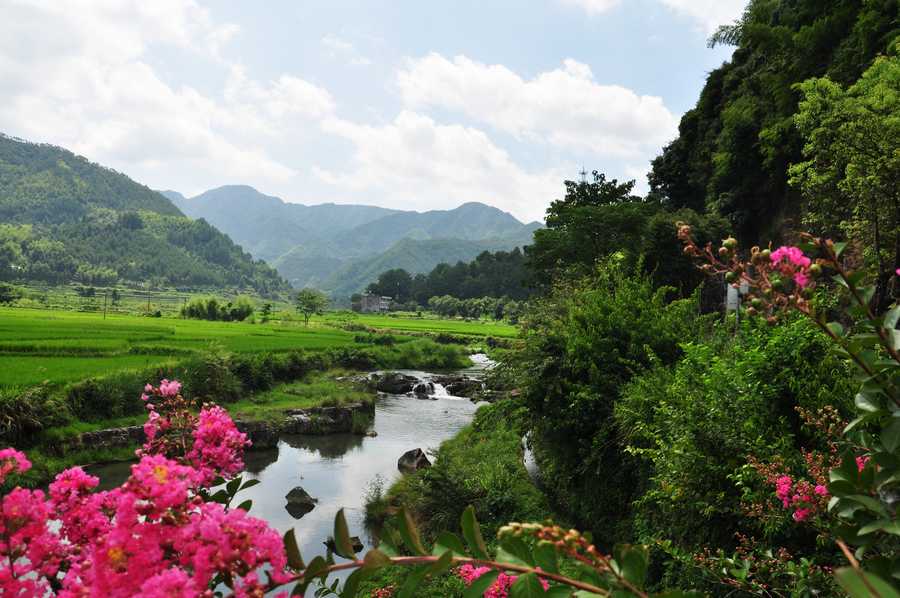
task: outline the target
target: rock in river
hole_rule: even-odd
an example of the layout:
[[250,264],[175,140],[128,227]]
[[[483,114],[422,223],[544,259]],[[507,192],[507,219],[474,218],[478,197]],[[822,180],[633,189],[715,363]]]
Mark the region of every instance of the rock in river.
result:
[[379,376],[373,377],[372,381],[377,391],[389,394],[401,395],[410,393],[419,381],[416,377],[396,372],[389,372]]
[[402,455],[398,461],[398,469],[404,473],[411,473],[431,466],[431,463],[420,447],[406,452]]
[[314,509],[318,500],[312,497],[301,487],[297,486],[290,491],[286,496],[287,503],[285,508],[292,517],[299,519]]

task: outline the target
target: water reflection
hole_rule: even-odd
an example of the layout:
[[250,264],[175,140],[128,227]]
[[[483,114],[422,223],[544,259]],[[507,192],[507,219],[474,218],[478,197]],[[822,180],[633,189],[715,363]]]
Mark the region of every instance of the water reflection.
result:
[[314,453],[324,459],[339,459],[352,450],[362,446],[364,437],[359,435],[347,434],[335,434],[322,436],[302,435],[283,435],[280,440],[292,448],[304,450]]

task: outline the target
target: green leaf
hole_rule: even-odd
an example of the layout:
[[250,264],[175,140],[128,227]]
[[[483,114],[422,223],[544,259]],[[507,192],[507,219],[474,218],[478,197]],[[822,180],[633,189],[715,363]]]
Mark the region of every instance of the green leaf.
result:
[[893,329],[897,327],[897,324],[900,319],[900,305],[897,305],[887,312],[884,317],[883,322],[883,327],[887,329]]
[[229,481],[226,485],[226,490],[228,495],[231,496],[235,495],[238,491],[242,482],[242,478],[239,476]]
[[328,570],[328,563],[322,556],[316,556],[304,570],[304,582],[310,582],[319,577],[324,577]]
[[243,490],[254,487],[260,483],[260,480],[256,479],[248,479],[240,488],[240,490]]
[[878,412],[882,410],[880,403],[872,396],[866,392],[859,392],[854,399],[855,406],[860,410],[872,413]]
[[[573,588],[567,586],[560,585],[550,587],[544,595],[547,598],[571,598],[574,594]],[[599,596],[598,594],[593,596]]]
[[894,452],[900,445],[900,418],[890,418],[893,420],[882,430],[881,437],[881,441],[885,449],[889,452]]
[[871,573],[860,571],[850,567],[846,567],[836,570],[835,576],[840,586],[848,593],[851,598],[872,598],[877,595],[871,592],[869,587],[872,587],[880,598],[900,598],[900,594],[889,584],[880,578]]
[[372,568],[376,569],[390,565],[391,561],[390,557],[380,550],[375,548],[373,548],[366,553],[363,560],[364,563],[363,568]]
[[475,515],[474,508],[470,505],[464,511],[461,518],[461,524],[463,535],[467,542],[473,555],[477,558],[484,559],[488,558],[487,548],[481,533],[479,525]]
[[523,575],[518,576],[516,581],[511,587],[509,593],[510,598],[541,598],[545,597],[545,591],[537,575],[533,573],[528,573]]
[[423,556],[428,554],[422,543],[416,526],[411,516],[406,509],[401,509],[400,515],[397,522],[398,526],[398,530],[402,538],[404,545],[412,552],[416,555]]
[[551,573],[558,573],[558,561],[556,548],[551,542],[540,542],[535,548],[533,553],[535,564],[544,571]]
[[337,512],[335,517],[333,537],[335,546],[335,552],[341,557],[349,559],[355,559],[356,555],[352,545],[348,527],[344,514],[343,508]]
[[302,558],[296,538],[294,529],[290,528],[283,536],[283,541],[289,566],[293,569],[298,571],[305,568],[305,564]]
[[619,545],[614,548],[615,560],[619,566],[624,578],[633,584],[639,587],[643,586],[645,579],[649,555],[646,547],[642,546],[624,545]]
[[854,501],[862,505],[871,511],[877,513],[883,517],[887,517],[887,513],[882,503],[876,499],[869,496],[861,495],[851,495],[844,497],[844,500]]
[[501,547],[507,552],[522,562],[529,566],[534,566],[534,560],[531,551],[527,545],[521,538],[512,535],[503,537],[500,542]]
[[472,583],[463,594],[463,598],[482,598],[485,591],[495,582],[501,572],[494,570],[485,573],[475,580]]
[[844,328],[840,323],[836,322],[829,322],[827,325],[828,329],[834,334],[839,337],[843,336],[844,332]]
[[439,557],[437,561],[433,562],[429,567],[426,573],[427,576],[437,576],[447,571],[453,565],[453,556],[452,551],[447,551]]
[[836,258],[840,258],[841,255],[847,246],[847,242],[835,242],[834,245],[834,251]]
[[432,554],[436,556],[442,554],[448,550],[452,551],[457,556],[463,556],[466,554],[465,547],[461,539],[457,536],[449,532],[441,532],[438,535],[432,550]]
[[346,580],[340,594],[341,598],[355,598],[359,587],[360,583],[374,576],[378,569],[373,569],[361,568],[353,572]]
[[251,499],[247,499],[238,505],[236,508],[249,512],[251,509],[253,504]]
[[416,591],[428,572],[429,567],[421,566],[420,567],[414,568],[408,576],[396,595],[396,598],[412,598],[416,595]]

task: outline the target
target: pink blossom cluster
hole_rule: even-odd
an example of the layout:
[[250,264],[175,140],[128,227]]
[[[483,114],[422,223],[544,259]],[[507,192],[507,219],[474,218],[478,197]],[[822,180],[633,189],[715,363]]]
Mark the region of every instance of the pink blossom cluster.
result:
[[812,279],[809,273],[809,269],[811,265],[811,261],[799,248],[791,246],[782,246],[771,253],[770,258],[773,265],[786,276],[791,278],[799,287],[804,288],[810,284]]
[[[495,581],[483,594],[484,598],[507,598],[511,587],[517,581],[517,576],[501,572]],[[467,563],[457,569],[457,574],[464,582],[468,586],[483,575],[492,569],[485,566],[476,567]],[[540,581],[545,591],[549,588],[548,582],[541,577]]]
[[[47,497],[42,491],[14,488],[0,500],[0,595],[13,597],[54,596],[68,598],[141,596],[147,598],[196,598],[211,594],[210,589],[228,581],[237,597],[262,596],[269,587],[269,579],[280,584],[288,580],[286,555],[280,535],[263,521],[250,516],[243,509],[229,509],[215,502],[204,502],[201,490],[214,475],[230,475],[239,471],[246,440],[223,409],[205,405],[191,434],[181,438],[194,440],[185,457],[180,459],[150,449],[174,446],[149,442],[131,469],[131,475],[121,487],[107,491],[97,491],[99,480],[76,466],[60,473],[49,486]],[[11,448],[0,451],[0,479],[29,470],[30,464],[24,454]],[[173,399],[181,389],[178,382],[165,384],[167,396]],[[166,413],[157,419],[180,422],[185,414]],[[151,394],[164,396],[153,388]]]
[[782,475],[776,479],[776,489],[775,493],[785,509],[793,509],[793,519],[797,522],[807,521],[816,511],[823,509],[823,499],[828,497],[827,487],[821,484],[814,485],[805,480],[796,482],[788,475]]

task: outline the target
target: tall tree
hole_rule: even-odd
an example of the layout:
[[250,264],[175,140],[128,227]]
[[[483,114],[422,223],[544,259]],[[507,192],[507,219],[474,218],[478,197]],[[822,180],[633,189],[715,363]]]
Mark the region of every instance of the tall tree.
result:
[[306,288],[299,291],[295,300],[297,311],[303,315],[305,324],[307,326],[312,315],[319,315],[323,313],[328,304],[328,299],[324,294],[315,289]]
[[808,159],[791,167],[792,182],[803,191],[806,224],[819,234],[841,236],[859,241],[867,260],[878,269],[875,301],[883,307],[890,303],[891,293],[888,288],[900,263],[900,40],[891,55],[877,58],[856,83],[846,88],[828,78],[811,79],[800,86],[803,96],[795,122],[804,139],[803,156]]

